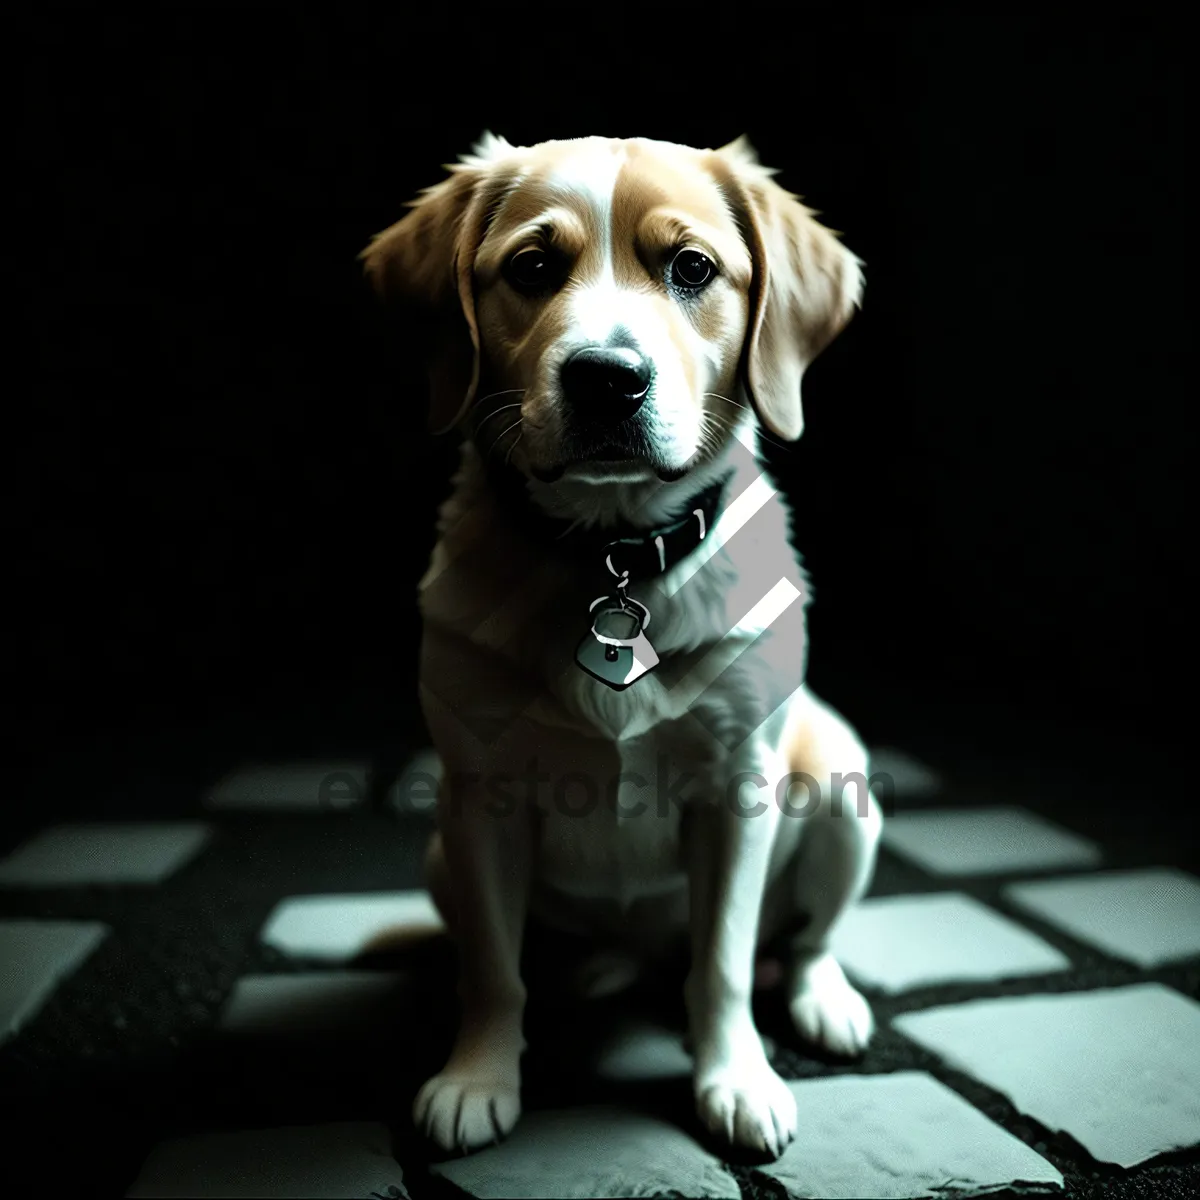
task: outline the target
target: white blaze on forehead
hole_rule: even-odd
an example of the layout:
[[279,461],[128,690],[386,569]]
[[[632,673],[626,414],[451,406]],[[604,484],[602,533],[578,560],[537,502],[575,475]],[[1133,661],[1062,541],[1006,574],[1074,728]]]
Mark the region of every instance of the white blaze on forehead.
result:
[[573,292],[569,303],[570,321],[568,337],[576,344],[605,344],[622,317],[624,308],[614,274],[613,206],[616,183],[627,156],[623,148],[612,148],[602,144],[588,146],[567,157],[551,174],[550,183],[585,201],[592,213],[599,236],[596,256],[599,261],[599,271],[585,280]]
[[601,250],[605,273],[611,277],[613,240],[612,232],[613,200],[617,179],[627,157],[624,148],[611,148],[604,146],[590,146],[571,155],[555,168],[550,177],[551,183],[585,198],[595,215],[601,234]]

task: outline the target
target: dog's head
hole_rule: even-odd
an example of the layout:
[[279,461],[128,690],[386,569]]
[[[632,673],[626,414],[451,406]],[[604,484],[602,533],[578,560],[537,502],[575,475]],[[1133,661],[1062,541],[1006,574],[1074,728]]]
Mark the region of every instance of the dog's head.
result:
[[466,424],[485,454],[497,455],[534,479],[603,482],[674,480],[716,456],[751,405],[770,432],[792,441],[802,433],[801,375],[847,321],[861,296],[860,261],[793,196],[774,182],[744,138],[715,151],[641,139],[586,138],[518,148],[487,134],[471,155],[448,167],[450,178],[422,193],[403,220],[375,237],[362,255],[368,275],[382,294],[414,301],[436,316],[431,354],[432,424],[439,430]]

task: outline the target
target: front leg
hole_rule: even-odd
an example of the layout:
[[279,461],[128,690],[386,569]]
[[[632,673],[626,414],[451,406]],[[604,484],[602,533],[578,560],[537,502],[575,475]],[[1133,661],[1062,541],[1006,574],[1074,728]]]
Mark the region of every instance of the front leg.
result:
[[445,1068],[422,1087],[414,1102],[414,1121],[441,1149],[468,1151],[506,1136],[520,1115],[520,1056],[525,1044],[522,1029],[526,992],[518,969],[528,902],[531,864],[530,814],[522,807],[499,817],[479,782],[456,780],[449,770],[439,801],[440,844],[431,856],[431,868],[442,876],[430,886],[441,901],[459,952],[459,991],[462,1011],[459,1032]]
[[[690,814],[687,850],[691,901],[692,964],[684,990],[695,1062],[694,1083],[698,1114],[709,1131],[742,1148],[779,1155],[795,1136],[797,1117],[795,1099],[769,1063],[751,1013],[751,999],[758,921],[779,814],[771,788],[759,790],[749,778],[738,789],[736,773],[726,793]],[[771,772],[743,764],[742,771],[772,779]]]

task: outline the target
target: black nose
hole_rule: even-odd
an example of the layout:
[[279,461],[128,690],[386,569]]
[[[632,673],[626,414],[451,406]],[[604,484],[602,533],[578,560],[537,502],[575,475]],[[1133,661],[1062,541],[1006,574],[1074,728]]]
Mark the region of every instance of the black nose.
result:
[[566,402],[579,416],[614,424],[633,416],[641,406],[647,394],[652,376],[651,364],[636,351],[626,348],[586,348],[575,353],[561,368],[562,381]]

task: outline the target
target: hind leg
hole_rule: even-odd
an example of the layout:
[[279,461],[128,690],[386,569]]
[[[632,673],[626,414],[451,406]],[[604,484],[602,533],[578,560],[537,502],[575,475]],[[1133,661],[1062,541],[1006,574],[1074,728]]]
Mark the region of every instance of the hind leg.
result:
[[[784,819],[793,826],[793,841],[771,889],[772,912],[764,913],[765,927],[786,934],[786,984],[790,1014],[799,1036],[833,1054],[849,1056],[864,1051],[875,1027],[868,1003],[848,981],[828,947],[839,919],[865,892],[872,876],[882,823],[881,808],[867,789],[868,763],[865,748],[844,719],[809,694],[788,758],[793,772],[803,772],[817,781],[821,797],[810,815]],[[834,801],[835,772],[846,782],[840,804]],[[804,789],[799,789],[791,804],[804,807]]]

